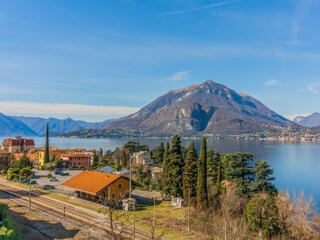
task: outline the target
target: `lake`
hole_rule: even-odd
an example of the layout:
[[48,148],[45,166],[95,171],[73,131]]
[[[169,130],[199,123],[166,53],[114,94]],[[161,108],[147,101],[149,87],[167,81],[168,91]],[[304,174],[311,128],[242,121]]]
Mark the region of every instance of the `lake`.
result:
[[[230,140],[212,140],[208,139],[208,148],[213,148],[222,153],[243,152],[249,152],[254,154],[256,159],[266,159],[274,170],[274,177],[276,178],[274,182],[278,189],[282,189],[290,192],[291,194],[295,192],[304,191],[307,196],[312,196],[319,207],[320,205],[320,143],[312,142],[290,142],[268,141]],[[62,138],[50,138],[50,146],[62,148],[76,148],[97,149],[101,148],[105,150],[109,149],[113,150],[117,147],[121,147],[129,139],[84,139]],[[170,141],[169,139],[140,139],[133,141],[138,141],[142,144],[148,144],[151,149],[159,145],[161,142]],[[45,146],[45,138],[34,138],[36,147]],[[192,140],[186,139],[182,139],[182,144],[187,147]],[[200,148],[200,138],[195,141],[198,151]]]

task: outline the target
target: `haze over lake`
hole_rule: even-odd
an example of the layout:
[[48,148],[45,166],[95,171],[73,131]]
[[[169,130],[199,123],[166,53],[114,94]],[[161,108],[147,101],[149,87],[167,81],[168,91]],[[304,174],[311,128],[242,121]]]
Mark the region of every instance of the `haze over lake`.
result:
[[[281,142],[271,141],[215,140],[208,139],[208,147],[216,149],[221,153],[244,152],[250,152],[254,154],[256,159],[266,159],[274,170],[275,181],[274,182],[278,189],[288,190],[291,193],[302,191],[308,196],[312,195],[319,208],[320,205],[320,180],[319,176],[320,170],[320,143],[312,142]],[[101,147],[104,150],[113,150],[117,147],[120,147],[130,139],[89,139],[67,138],[50,138],[50,146],[62,148],[75,148],[98,149]],[[137,139],[132,141],[138,141],[142,144],[148,144],[151,149],[159,145],[161,142],[170,141],[170,139]],[[45,138],[34,138],[36,147],[44,146],[45,142]],[[182,139],[183,146],[188,146],[191,140],[187,139]],[[199,152],[200,147],[200,139],[194,141]]]

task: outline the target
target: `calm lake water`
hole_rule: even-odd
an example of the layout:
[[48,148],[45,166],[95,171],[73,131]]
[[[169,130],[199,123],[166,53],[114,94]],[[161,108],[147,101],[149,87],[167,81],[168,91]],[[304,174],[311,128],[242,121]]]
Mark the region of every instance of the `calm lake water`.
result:
[[[306,142],[282,142],[272,141],[216,140],[208,140],[208,147],[216,149],[221,153],[244,152],[249,152],[254,154],[256,159],[266,159],[274,170],[275,181],[274,182],[278,189],[283,189],[291,193],[303,191],[308,196],[313,196],[318,208],[320,205],[320,143]],[[101,148],[105,150],[109,149],[113,150],[117,147],[121,147],[129,139],[78,139],[56,138],[50,138],[50,146],[62,148],[76,148],[97,149]],[[170,141],[170,139],[140,139],[134,141],[149,145],[150,149],[158,146],[161,142]],[[45,138],[35,138],[36,147],[45,146]],[[191,140],[182,140],[183,145],[188,146]],[[200,148],[200,139],[195,141],[198,151]]]

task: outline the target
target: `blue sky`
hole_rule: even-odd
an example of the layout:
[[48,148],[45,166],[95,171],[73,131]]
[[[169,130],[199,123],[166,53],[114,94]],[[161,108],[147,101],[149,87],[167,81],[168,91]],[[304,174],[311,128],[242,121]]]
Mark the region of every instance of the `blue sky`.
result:
[[8,1],[0,0],[0,112],[13,115],[66,117],[94,121],[126,115],[135,111],[170,90],[204,82],[208,79],[224,84],[239,92],[244,92],[256,98],[278,113],[287,116],[310,113],[320,110],[320,31],[318,31],[320,22],[320,1],[304,0],[163,0],[58,0],[52,1],[34,0],[22,1],[12,0]]

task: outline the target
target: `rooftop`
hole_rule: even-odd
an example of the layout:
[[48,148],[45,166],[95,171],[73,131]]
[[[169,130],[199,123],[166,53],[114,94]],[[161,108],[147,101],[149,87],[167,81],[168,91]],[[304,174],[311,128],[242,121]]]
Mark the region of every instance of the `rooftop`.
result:
[[119,175],[113,174],[108,174],[100,172],[97,172],[86,170],[75,176],[62,184],[62,186],[68,187],[85,192],[90,194],[95,195],[117,180],[123,176]]

